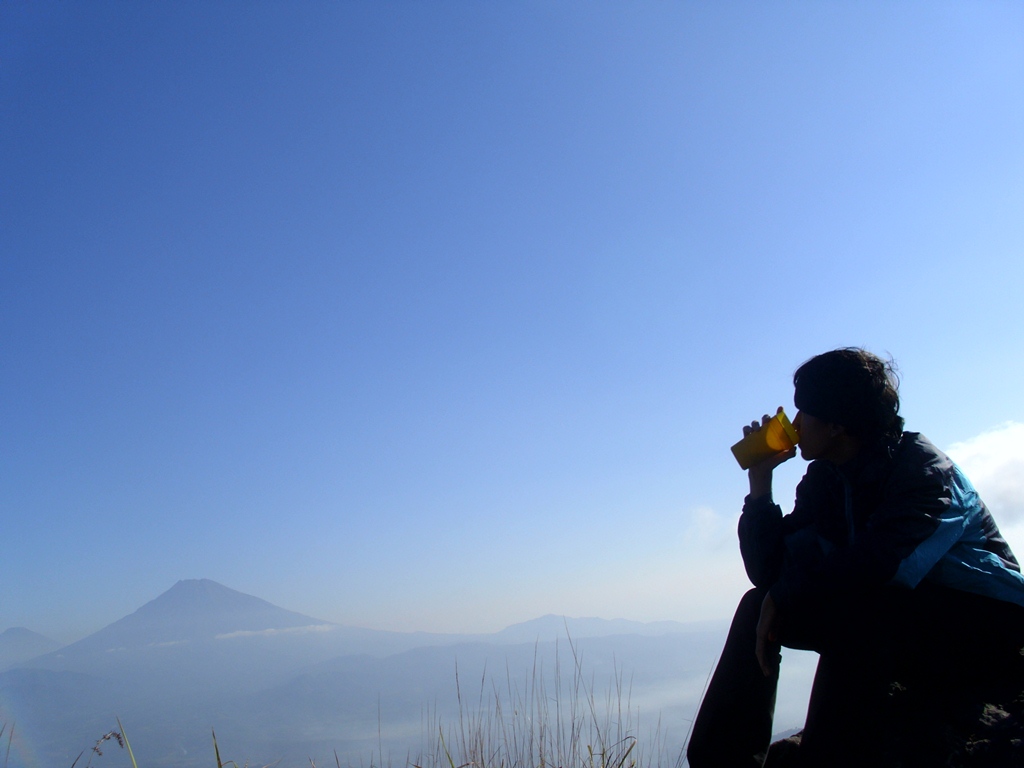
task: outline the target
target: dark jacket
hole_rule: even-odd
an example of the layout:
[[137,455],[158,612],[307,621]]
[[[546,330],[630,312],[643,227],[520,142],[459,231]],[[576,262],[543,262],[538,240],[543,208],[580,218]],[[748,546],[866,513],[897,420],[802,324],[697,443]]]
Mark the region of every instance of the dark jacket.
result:
[[755,586],[769,588],[781,610],[813,605],[818,600],[853,590],[890,585],[912,589],[924,579],[1024,606],[1024,582],[1019,565],[979,495],[952,461],[920,434],[906,432],[897,444],[880,446],[839,467],[825,460],[813,461],[798,486],[793,512],[785,517],[770,496],[746,500],[739,524],[740,547],[748,575]]

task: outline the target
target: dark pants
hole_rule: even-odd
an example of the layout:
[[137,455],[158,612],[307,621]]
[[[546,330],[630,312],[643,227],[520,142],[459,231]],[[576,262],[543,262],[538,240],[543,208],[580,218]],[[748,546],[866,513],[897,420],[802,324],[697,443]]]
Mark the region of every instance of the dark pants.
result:
[[[1024,689],[1024,609],[1011,604],[930,585],[911,590],[884,588],[836,598],[797,615],[782,615],[780,640],[784,646],[820,653],[800,750],[802,765],[839,767],[883,764],[886,754],[896,749],[922,761],[934,759],[934,752],[945,748],[935,733],[951,707],[963,711],[971,703],[1010,697]],[[693,726],[687,754],[691,768],[757,768],[763,764],[771,738],[778,672],[766,678],[755,658],[756,627],[766,590],[754,589],[745,594],[737,609],[723,651]],[[914,725],[893,722],[894,703],[913,696]]]

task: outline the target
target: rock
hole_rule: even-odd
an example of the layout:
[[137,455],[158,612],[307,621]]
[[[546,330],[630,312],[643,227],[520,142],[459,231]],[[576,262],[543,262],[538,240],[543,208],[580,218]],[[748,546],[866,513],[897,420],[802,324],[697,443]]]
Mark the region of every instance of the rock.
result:
[[[908,752],[908,739],[901,734],[920,734],[922,725],[913,708],[913,702],[908,699],[897,702],[894,707],[892,729],[887,733],[864,736],[877,742],[878,757],[871,765],[876,768],[1024,768],[1024,691],[1011,702],[999,704],[986,704],[950,713],[945,722],[931,725],[929,729],[935,737],[928,739],[929,754]],[[763,768],[807,768],[799,762],[801,733],[772,743]]]

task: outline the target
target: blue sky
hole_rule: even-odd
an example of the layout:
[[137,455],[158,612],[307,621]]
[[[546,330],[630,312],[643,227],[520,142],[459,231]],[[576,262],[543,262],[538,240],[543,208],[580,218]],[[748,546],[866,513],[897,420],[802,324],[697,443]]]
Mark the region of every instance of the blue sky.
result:
[[[1024,420],[1021,292],[1024,266],[1024,8],[1014,3],[120,3],[6,3],[0,6],[0,495],[5,523],[0,626],[26,626],[65,641],[105,626],[185,578],[206,577],[323,619],[380,628],[486,632],[545,613],[681,620],[728,616],[745,585],[733,533],[746,481],[727,450],[744,422],[791,400],[791,371],[812,353],[859,344],[899,361],[907,426],[966,453],[1004,508],[993,511],[1024,549],[1024,493],[999,466],[1024,466],[1015,431]],[[795,460],[780,473],[777,496],[788,499],[802,469]]]

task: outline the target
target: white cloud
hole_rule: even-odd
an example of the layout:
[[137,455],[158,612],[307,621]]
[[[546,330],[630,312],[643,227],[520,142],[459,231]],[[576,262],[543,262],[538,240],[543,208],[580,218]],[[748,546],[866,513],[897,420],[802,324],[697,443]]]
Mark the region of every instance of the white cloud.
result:
[[1024,521],[1024,424],[1010,422],[997,428],[960,443],[950,446],[947,453],[964,471],[998,519],[1008,524]]
[[725,548],[733,549],[737,546],[736,528],[737,522],[737,514],[732,514],[728,516],[720,514],[710,507],[703,506],[695,509],[689,514],[689,521],[683,532],[683,545],[688,548],[704,552],[715,551],[720,551]]
[[243,630],[216,635],[215,639],[219,640],[243,637],[255,637],[260,636],[264,637],[291,634],[303,634],[332,631],[336,625],[328,624],[317,624],[304,626],[276,629],[272,628],[263,630],[253,631]]
[[1019,557],[1024,554],[1024,423],[1009,422],[963,442],[950,446],[947,453],[966,474],[992,512],[1001,531]]

